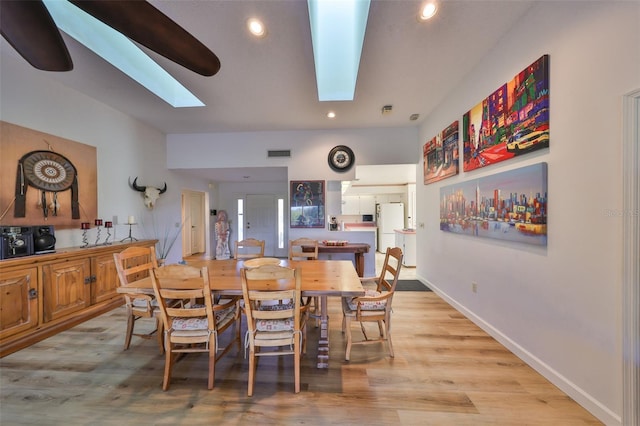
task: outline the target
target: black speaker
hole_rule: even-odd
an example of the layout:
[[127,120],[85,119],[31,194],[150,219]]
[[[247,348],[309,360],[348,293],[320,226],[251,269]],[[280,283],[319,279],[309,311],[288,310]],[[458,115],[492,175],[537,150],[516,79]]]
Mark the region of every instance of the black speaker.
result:
[[41,225],[39,226],[33,226],[32,231],[34,244],[33,245],[35,254],[48,253],[55,251],[55,247],[56,239],[54,235],[54,227],[51,225]]

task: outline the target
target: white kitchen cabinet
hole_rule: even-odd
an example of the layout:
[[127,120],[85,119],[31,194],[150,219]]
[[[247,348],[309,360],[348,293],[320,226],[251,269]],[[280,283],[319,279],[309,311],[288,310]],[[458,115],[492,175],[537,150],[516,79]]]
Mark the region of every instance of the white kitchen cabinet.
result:
[[363,196],[342,196],[342,206],[341,213],[344,215],[362,215],[366,214],[375,215],[375,197],[372,195],[367,195]]
[[375,209],[375,205],[376,203],[374,195],[368,195],[366,196],[359,196],[359,204],[360,214],[363,215],[367,214],[370,215],[375,215],[376,210]]
[[401,248],[403,253],[403,265],[409,267],[416,267],[416,235],[415,231],[396,231],[396,246]]

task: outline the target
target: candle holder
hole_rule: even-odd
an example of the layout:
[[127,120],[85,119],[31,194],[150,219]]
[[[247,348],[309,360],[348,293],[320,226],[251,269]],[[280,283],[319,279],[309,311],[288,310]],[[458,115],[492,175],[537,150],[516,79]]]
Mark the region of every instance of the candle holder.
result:
[[87,222],[83,222],[82,224],[81,222],[82,236],[82,240],[83,244],[79,247],[83,248],[88,247],[89,243],[88,245],[87,232],[89,228],[90,230],[90,224]]
[[101,227],[103,223],[104,222],[100,219],[96,219],[95,222],[95,224],[97,228],[97,233],[96,237],[95,246],[98,246],[100,238],[101,231]]
[[129,229],[128,237],[125,238],[120,241],[122,242],[129,241],[133,242],[134,241],[138,241],[136,238],[132,237],[132,226],[137,224],[135,223],[128,223]]
[[107,236],[103,244],[106,245],[110,245],[112,244],[109,240],[111,236],[110,230],[113,226],[113,223],[109,221],[108,221],[106,222],[105,223],[105,227],[107,234]]

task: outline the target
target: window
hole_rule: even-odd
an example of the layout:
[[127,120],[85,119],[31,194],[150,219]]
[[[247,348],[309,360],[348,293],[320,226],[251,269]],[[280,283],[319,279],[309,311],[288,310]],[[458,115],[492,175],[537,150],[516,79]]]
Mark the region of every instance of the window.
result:
[[277,215],[278,237],[278,248],[283,250],[284,246],[284,199],[280,198],[277,201]]
[[244,200],[242,199],[238,199],[237,202],[237,222],[238,236],[237,240],[240,241],[244,239],[243,235],[244,233]]

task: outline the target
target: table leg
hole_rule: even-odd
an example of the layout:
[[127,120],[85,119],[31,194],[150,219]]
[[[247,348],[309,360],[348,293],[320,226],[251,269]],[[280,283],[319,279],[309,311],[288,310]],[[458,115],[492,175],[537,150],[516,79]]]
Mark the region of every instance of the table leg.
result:
[[363,253],[354,253],[355,257],[355,268],[359,277],[364,277],[364,257]]
[[320,296],[321,313],[320,326],[320,335],[318,345],[317,368],[329,368],[329,341],[328,318],[327,296]]

